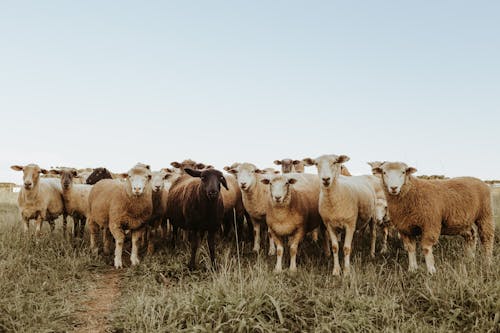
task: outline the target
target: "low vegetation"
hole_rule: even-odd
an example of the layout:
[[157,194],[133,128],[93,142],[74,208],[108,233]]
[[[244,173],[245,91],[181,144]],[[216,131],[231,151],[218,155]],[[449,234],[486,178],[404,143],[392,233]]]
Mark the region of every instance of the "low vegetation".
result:
[[[492,266],[488,269],[482,264],[480,245],[475,262],[464,259],[462,238],[442,237],[434,250],[438,271],[434,276],[427,275],[422,255],[418,255],[419,269],[415,274],[407,272],[407,255],[398,239],[390,241],[388,253],[369,260],[369,239],[368,234],[355,248],[351,277],[333,277],[331,259],[324,258],[321,247],[307,238],[299,250],[299,269],[297,274],[273,274],[274,257],[268,257],[262,250],[259,257],[251,253],[251,244],[239,249],[233,244],[218,242],[219,271],[212,270],[205,240],[200,250],[198,270],[191,272],[186,267],[189,258],[188,243],[182,243],[173,253],[164,243],[155,255],[145,258],[139,266],[132,268],[126,263],[127,268],[120,270],[120,294],[108,317],[110,330],[118,332],[169,332],[182,331],[213,332],[252,331],[269,332],[292,331],[336,331],[355,332],[386,331],[465,331],[498,332],[500,325],[500,238],[497,228]],[[96,284],[96,275],[112,271],[112,257],[92,257],[88,247],[88,237],[83,243],[66,239],[62,236],[60,220],[52,237],[48,237],[49,229],[45,224],[40,241],[24,236],[11,200],[0,208],[0,331],[17,332],[39,331],[50,332],[70,331],[81,326],[89,292]],[[495,205],[500,208],[500,191],[494,194]],[[496,226],[500,229],[500,216],[496,215]]]

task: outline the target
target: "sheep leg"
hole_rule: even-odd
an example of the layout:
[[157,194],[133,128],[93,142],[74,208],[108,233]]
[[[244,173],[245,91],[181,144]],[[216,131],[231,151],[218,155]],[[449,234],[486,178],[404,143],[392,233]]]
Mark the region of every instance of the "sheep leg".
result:
[[339,244],[337,234],[335,229],[330,225],[328,225],[327,228],[328,233],[330,238],[332,251],[333,253],[333,258],[334,262],[333,273],[334,276],[339,276],[340,274],[339,253]]
[[253,251],[257,253],[258,254],[260,250],[260,221],[255,221],[257,220],[252,219],[253,228],[254,232],[254,242]]
[[175,249],[176,243],[177,234],[178,230],[178,227],[174,226],[172,226],[171,242],[170,243],[172,249]]
[[347,226],[346,228],[346,232],[343,251],[344,251],[344,274],[348,275],[350,272],[350,258],[352,247],[352,242],[355,231],[355,227]]
[[491,265],[493,252],[495,225],[490,211],[476,221],[476,223],[478,230],[479,237],[484,248],[487,265]]
[[104,255],[109,255],[111,252],[111,242],[112,244],[111,238],[112,236],[110,232],[109,228],[104,228],[102,232],[103,242],[103,251]]
[[146,236],[148,240],[147,253],[148,255],[152,255],[154,253],[155,247],[153,233],[152,227],[149,227],[149,225],[146,229],[147,236]]
[[388,249],[387,248],[387,243],[388,235],[389,231],[387,226],[384,226],[383,228],[383,232],[382,245],[380,253],[383,253],[381,254],[387,253]]
[[319,238],[319,232],[320,227],[315,228],[312,232],[311,237],[312,235],[312,240],[315,242],[317,242]]
[[283,240],[278,236],[271,230],[271,236],[275,239],[276,245],[276,263],[274,271],[276,273],[281,273],[282,271],[282,263],[284,248],[283,244]]
[[428,273],[433,274],[436,272],[435,263],[432,249],[433,245],[437,242],[437,237],[436,237],[429,233],[424,231],[422,235],[422,239],[421,243],[422,247],[422,252],[423,252],[427,268]]
[[477,237],[476,237],[474,228],[470,228],[472,229],[468,232],[467,232],[462,235],[465,241],[465,248],[466,256],[471,259],[475,258],[475,253],[476,243]]
[[330,247],[330,243],[329,234],[327,230],[326,230],[323,225],[320,230],[322,232],[323,236],[323,250],[326,257],[330,257],[332,252]]
[[86,221],[86,217],[84,217],[80,220],[79,231],[79,237],[84,238],[85,229]]
[[29,219],[23,218],[23,229],[25,234],[27,234],[29,231]]
[[63,214],[63,222],[62,220],[63,233],[64,237],[66,237],[67,231],[67,219],[68,215],[67,214]]
[[[114,223],[110,223],[109,227],[112,234],[115,240],[115,250],[114,265],[116,269],[122,268],[123,267],[122,258],[123,247],[125,236],[124,232],[121,228],[120,224]],[[135,239],[135,242],[137,242],[137,239]]]
[[276,254],[276,247],[274,243],[274,240],[272,236],[270,228],[268,226],[269,247],[268,254],[270,256],[272,256]]
[[191,245],[191,257],[188,266],[190,270],[194,270],[196,267],[196,257],[197,249],[199,245],[199,235],[197,230],[190,230],[189,234],[189,238]]
[[90,237],[90,247],[93,253],[94,252],[96,255],[98,252],[98,247],[96,241],[96,235],[98,234],[99,230],[99,225],[96,223],[91,219],[89,219],[89,224],[88,222],[89,227]]
[[40,216],[38,216],[35,222],[36,230],[35,228],[35,233],[36,237],[40,237],[42,224],[43,222],[43,218]]
[[130,260],[131,260],[131,265],[134,266],[139,264],[140,262],[138,255],[139,243],[138,245],[139,239],[139,238],[143,237],[144,232],[144,228],[141,228],[136,230],[132,230],[132,248]]
[[[50,231],[52,234],[55,229],[55,221],[53,220],[48,220],[48,222],[50,229]],[[64,232],[64,236],[66,235]]]
[[209,250],[211,262],[213,269],[216,269],[216,265],[215,248],[215,232],[213,231],[209,231],[207,237],[207,239]]
[[415,239],[400,233],[403,243],[405,249],[408,253],[409,261],[409,271],[412,272],[416,270],[417,270],[418,266],[417,267],[416,252],[416,241]]
[[305,233],[303,230],[298,230],[292,237],[289,241],[290,245],[290,266],[289,268],[290,272],[295,273],[297,270],[296,264],[296,260],[298,249],[298,247],[300,243],[304,237]]
[[370,243],[370,254],[371,258],[375,258],[376,244],[377,231],[376,227],[377,227],[375,219],[374,221],[373,219],[370,223],[371,245]]
[[74,216],[72,216],[73,224],[73,238],[76,238],[78,234],[79,226],[79,219],[78,219]]

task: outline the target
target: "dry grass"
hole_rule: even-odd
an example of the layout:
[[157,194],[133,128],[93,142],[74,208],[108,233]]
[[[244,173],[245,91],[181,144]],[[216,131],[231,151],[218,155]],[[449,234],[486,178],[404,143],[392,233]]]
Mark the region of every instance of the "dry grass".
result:
[[[464,331],[499,332],[500,318],[500,240],[497,232],[492,268],[485,268],[479,260],[469,262],[463,258],[462,239],[443,237],[435,251],[438,272],[433,276],[426,275],[423,258],[419,257],[420,271],[412,274],[406,271],[407,257],[398,240],[391,241],[391,253],[368,260],[368,247],[362,244],[355,252],[353,263],[355,273],[350,277],[335,278],[331,276],[332,264],[322,256],[320,248],[309,241],[300,248],[299,272],[295,277],[286,273],[278,276],[271,272],[275,260],[264,255],[257,258],[249,252],[249,247],[244,248],[239,261],[234,244],[220,243],[218,249],[220,267],[217,272],[210,271],[206,244],[202,246],[199,256],[200,269],[191,273],[185,268],[188,258],[187,244],[183,244],[174,252],[164,247],[153,257],[145,258],[139,267],[123,269],[120,282],[121,294],[119,301],[113,304],[110,325],[111,331],[139,332],[212,332],[253,331],[270,332],[285,331],[330,332],[413,331],[434,332]],[[96,286],[98,274],[111,269],[111,258],[92,258],[85,243],[63,239],[59,226],[53,237],[45,236],[39,242],[22,234],[15,210],[11,204],[0,217],[0,331],[17,332],[39,331],[52,332],[69,331],[82,325],[81,312],[91,289]],[[500,190],[495,192],[494,203],[500,209]],[[500,216],[496,216],[496,224],[500,228]]]

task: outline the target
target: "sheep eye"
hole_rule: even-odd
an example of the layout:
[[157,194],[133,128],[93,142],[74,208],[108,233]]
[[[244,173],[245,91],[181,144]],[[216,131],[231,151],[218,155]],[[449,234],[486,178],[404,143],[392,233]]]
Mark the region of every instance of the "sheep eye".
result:
[[383,171],[383,174],[386,175],[386,173],[387,172]]

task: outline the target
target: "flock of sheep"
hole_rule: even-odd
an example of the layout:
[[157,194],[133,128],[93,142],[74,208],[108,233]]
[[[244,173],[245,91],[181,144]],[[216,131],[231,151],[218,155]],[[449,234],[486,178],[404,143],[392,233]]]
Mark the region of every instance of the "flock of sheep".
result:
[[[314,240],[322,239],[325,253],[329,258],[333,252],[333,275],[340,275],[339,244],[343,233],[343,273],[349,274],[350,260],[355,233],[370,228],[370,253],[374,257],[378,228],[383,230],[381,253],[386,251],[389,228],[395,229],[402,240],[409,257],[409,271],[416,270],[416,239],[419,235],[428,273],[436,272],[432,250],[440,235],[461,235],[465,240],[466,255],[474,256],[477,235],[483,244],[486,261],[491,262],[494,237],[494,226],[489,186],[477,178],[467,177],[447,179],[420,179],[414,176],[416,169],[400,162],[371,162],[372,175],[353,176],[343,164],[350,159],[344,155],[324,155],[314,159],[308,158],[301,160],[282,159],[273,162],[281,167],[281,172],[271,168],[259,169],[252,163],[236,163],[224,168],[226,174],[207,165],[189,160],[171,163],[171,167],[152,172],[148,165],[139,163],[123,174],[113,174],[103,168],[78,170],[70,168],[41,169],[38,165],[12,166],[15,171],[23,171],[23,185],[18,200],[25,231],[29,231],[29,221],[34,219],[38,236],[43,222],[48,221],[53,231],[55,219],[62,215],[64,232],[66,232],[66,217],[71,216],[74,221],[73,237],[82,237],[86,223],[90,234],[90,248],[98,253],[97,236],[102,233],[103,252],[109,255],[114,238],[114,267],[123,268],[122,253],[126,234],[130,232],[132,241],[131,265],[139,264],[139,247],[147,245],[147,253],[153,253],[155,241],[166,239],[169,233],[174,247],[179,228],[187,232],[191,246],[190,268],[195,269],[197,249],[201,238],[206,233],[212,266],[216,266],[215,242],[219,237],[228,237],[233,227],[236,236],[243,240],[253,242],[253,251],[260,252],[262,234],[268,235],[269,255],[277,255],[275,272],[281,272],[285,238],[290,252],[290,272],[297,271],[296,258],[299,245],[306,235],[310,233]],[[318,173],[304,173],[304,166],[315,166]]]

